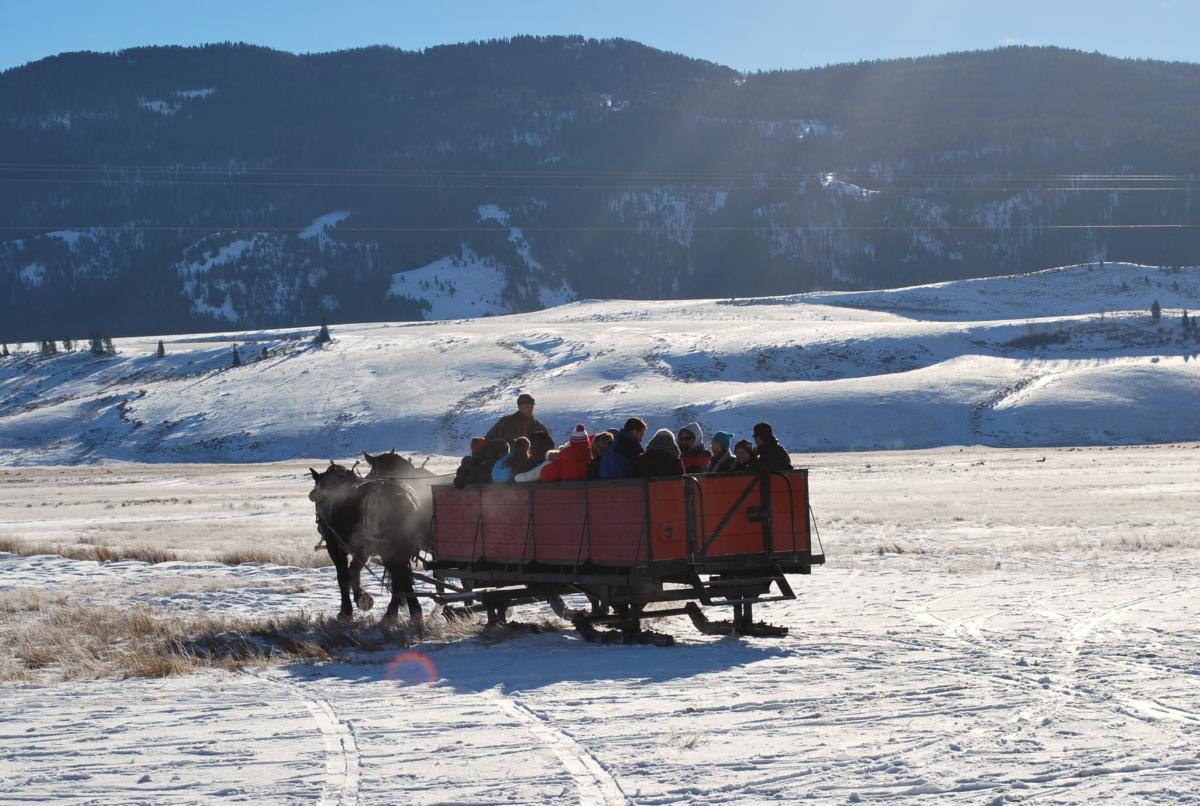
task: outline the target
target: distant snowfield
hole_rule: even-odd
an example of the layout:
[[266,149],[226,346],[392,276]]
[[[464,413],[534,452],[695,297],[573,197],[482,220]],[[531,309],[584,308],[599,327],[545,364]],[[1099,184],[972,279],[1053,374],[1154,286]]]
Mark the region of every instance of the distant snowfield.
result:
[[[58,681],[62,670],[47,667],[40,682],[0,685],[0,792],[32,801],[126,802],[533,803],[753,804],[767,801],[832,803],[1195,802],[1200,783],[1200,543],[1195,527],[1200,443],[1172,446],[1006,450],[985,448],[795,455],[811,472],[812,497],[829,565],[790,579],[800,599],[760,605],[757,617],[792,628],[786,639],[721,639],[700,635],[679,617],[657,623],[679,641],[673,648],[588,645],[566,627],[493,645],[473,637],[323,664],[275,666],[240,673],[208,672],[164,679]],[[8,469],[0,473],[0,537],[160,546],[196,559],[155,565],[0,555],[0,606],[6,628],[32,595],[151,613],[269,616],[336,609],[332,570],[249,565],[230,568],[204,560],[233,545],[309,551],[315,536],[303,462],[265,465],[136,465]],[[518,620],[545,618],[546,608],[514,610]]]
[[[519,392],[537,397],[538,415],[562,441],[578,421],[597,431],[640,414],[656,429],[698,420],[708,433],[719,428],[745,436],[758,420],[772,421],[787,447],[802,451],[907,449],[954,445],[1020,446],[1155,443],[1200,439],[1200,340],[1183,333],[1181,311],[1200,309],[1200,272],[1113,263],[888,291],[808,294],[782,298],[648,302],[583,301],[529,314],[437,322],[337,325],[332,345],[314,347],[315,329],[163,337],[167,357],[153,358],[157,337],[117,340],[118,357],[100,360],[83,353],[44,358],[27,353],[0,361],[0,464],[67,464],[105,460],[240,462],[349,455],[364,447],[450,455],[463,453],[469,438],[512,409]],[[442,315],[490,312],[488,268],[469,261],[444,274],[437,265],[397,275],[396,284],[462,283]],[[1162,322],[1152,324],[1147,310],[1154,299],[1164,308]],[[314,237],[336,223],[334,214],[314,223]],[[245,363],[232,369],[229,355],[236,343]]]

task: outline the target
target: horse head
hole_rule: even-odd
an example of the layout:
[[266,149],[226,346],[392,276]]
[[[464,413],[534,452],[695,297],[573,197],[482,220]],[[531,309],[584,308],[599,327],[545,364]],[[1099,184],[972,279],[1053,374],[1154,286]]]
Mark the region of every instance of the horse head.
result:
[[315,503],[319,503],[335,494],[339,494],[360,480],[357,475],[352,469],[338,464],[331,460],[326,470],[322,472],[310,467],[309,471],[316,484],[309,494],[309,499]]
[[398,479],[409,479],[431,474],[422,467],[418,467],[409,459],[395,452],[394,447],[391,451],[373,455],[363,450],[363,456],[370,468],[367,479],[389,478]]

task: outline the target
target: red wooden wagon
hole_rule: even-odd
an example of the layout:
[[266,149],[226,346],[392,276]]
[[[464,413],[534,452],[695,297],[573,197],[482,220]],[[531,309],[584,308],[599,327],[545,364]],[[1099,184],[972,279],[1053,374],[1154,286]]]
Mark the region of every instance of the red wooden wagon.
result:
[[[796,470],[766,475],[705,475],[663,479],[474,486],[463,489],[435,485],[432,556],[428,567],[441,589],[435,598],[444,603],[464,603],[487,611],[490,622],[503,621],[506,607],[522,602],[547,601],[559,615],[570,620],[587,640],[670,643],[670,637],[642,630],[641,620],[685,614],[705,633],[783,636],[787,629],[754,622],[751,609],[755,603],[796,598],[785,574],[807,574],[825,559],[811,547],[807,471]],[[731,606],[734,619],[724,622],[708,621],[700,606]],[[571,609],[562,597],[572,594],[586,595],[589,609]]]

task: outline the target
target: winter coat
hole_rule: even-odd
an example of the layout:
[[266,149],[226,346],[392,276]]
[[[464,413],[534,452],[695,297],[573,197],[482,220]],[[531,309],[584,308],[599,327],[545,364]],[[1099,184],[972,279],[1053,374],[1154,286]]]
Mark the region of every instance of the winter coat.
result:
[[590,442],[581,442],[571,442],[557,457],[542,469],[540,475],[540,480],[544,482],[575,481],[585,480],[591,460],[591,451]]
[[602,479],[620,479],[634,477],[637,471],[637,460],[645,452],[636,436],[632,433],[624,429],[619,432],[607,451],[603,455],[598,476]]
[[603,462],[603,455],[591,459],[589,464],[586,476],[587,480],[599,480],[601,477],[601,466]]
[[500,418],[486,434],[487,440],[500,439],[510,443],[523,436],[532,440],[533,434],[538,431],[548,431],[547,427],[534,418],[525,416],[518,411]]
[[772,438],[757,449],[754,469],[760,472],[779,472],[792,469],[792,464],[787,450],[776,439]]
[[706,473],[713,474],[732,472],[736,463],[736,459],[732,453],[726,451],[718,457],[713,457],[705,470]]
[[684,465],[681,459],[679,447],[675,440],[674,433],[668,429],[660,429],[649,442],[645,453],[641,458],[637,465],[638,475],[642,478],[680,476],[685,473]]
[[493,466],[502,458],[507,457],[509,449],[507,443],[501,440],[493,440],[485,444],[476,455],[465,457],[454,479],[454,486],[460,489],[470,484],[491,483]]
[[680,458],[665,450],[655,449],[649,449],[640,457],[637,467],[637,475],[642,478],[677,477],[685,474],[685,468]]
[[712,459],[711,451],[699,445],[696,445],[686,453],[681,456],[686,472],[690,474],[709,472],[708,467]]
[[512,482],[515,474],[515,469],[514,465],[522,459],[510,453],[501,458],[493,465],[491,473],[491,481],[498,484]]
[[680,430],[690,432],[693,437],[692,447],[681,457],[687,473],[701,473],[705,472],[712,456],[711,451],[704,447],[704,432],[697,422],[690,422]]

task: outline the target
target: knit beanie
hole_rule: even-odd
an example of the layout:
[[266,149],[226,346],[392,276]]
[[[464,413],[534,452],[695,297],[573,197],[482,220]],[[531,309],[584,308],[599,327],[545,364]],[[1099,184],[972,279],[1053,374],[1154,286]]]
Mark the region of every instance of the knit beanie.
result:
[[714,434],[712,441],[721,445],[727,453],[729,452],[734,439],[734,434],[727,432],[719,431]]
[[734,449],[734,453],[738,448],[743,448],[749,452],[753,455],[754,451],[754,446],[747,440],[740,440],[735,444]]
[[683,427],[680,431],[688,431],[693,435],[695,445],[703,445],[703,432],[700,426],[697,422],[690,422]]
[[573,444],[589,442],[589,436],[584,425],[582,424],[577,424],[570,437],[570,442]]
[[648,444],[647,451],[657,450],[666,452],[679,459],[681,453],[674,434],[670,429],[664,428],[657,431]]

